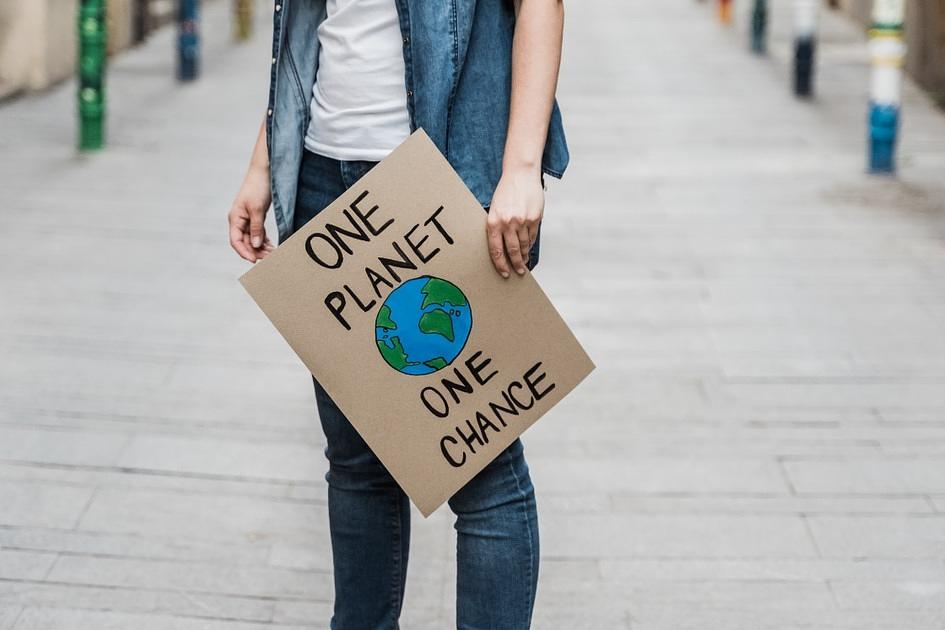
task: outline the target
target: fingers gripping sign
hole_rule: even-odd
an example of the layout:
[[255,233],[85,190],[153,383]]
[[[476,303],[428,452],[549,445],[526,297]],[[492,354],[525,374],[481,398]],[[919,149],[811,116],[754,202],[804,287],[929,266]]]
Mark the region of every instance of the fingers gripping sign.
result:
[[519,220],[512,218],[507,224],[503,232],[503,237],[506,253],[513,269],[520,275],[524,274],[526,270],[525,263],[525,259],[528,251],[527,242],[523,244],[519,237]]
[[508,278],[510,274],[510,268],[506,257],[501,222],[497,215],[490,210],[490,214],[487,220],[487,238],[490,257],[497,272],[504,278]]
[[539,175],[532,172],[504,172],[496,189],[489,212],[486,229],[490,257],[497,272],[504,278],[509,278],[512,270],[521,276],[526,273],[531,248],[534,244],[543,213],[544,203],[544,192]]
[[523,224],[518,227],[517,232],[517,236],[523,259],[523,266],[528,263],[530,256],[530,252],[532,244],[530,240],[528,226]]

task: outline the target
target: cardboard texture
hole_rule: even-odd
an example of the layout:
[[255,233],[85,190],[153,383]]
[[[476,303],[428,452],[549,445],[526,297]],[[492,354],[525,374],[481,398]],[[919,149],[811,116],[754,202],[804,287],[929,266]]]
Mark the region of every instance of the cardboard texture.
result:
[[240,281],[425,516],[433,512],[591,372],[594,365],[531,275],[504,280],[492,269],[485,241],[486,213],[425,133],[417,131],[362,179],[242,277]]

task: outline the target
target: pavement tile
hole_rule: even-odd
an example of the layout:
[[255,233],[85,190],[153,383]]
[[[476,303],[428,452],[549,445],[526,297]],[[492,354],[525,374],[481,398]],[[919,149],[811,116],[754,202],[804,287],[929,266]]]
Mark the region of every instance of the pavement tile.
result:
[[873,494],[920,494],[945,492],[945,458],[863,458],[841,461],[785,461],[783,465],[795,489],[800,493]]
[[130,558],[110,558],[90,556],[61,556],[48,576],[48,581],[105,586],[173,590],[221,595],[233,595],[265,597],[287,596],[328,598],[330,581],[326,572],[305,571],[238,564],[204,563],[159,560],[142,560]]
[[[138,614],[110,611],[94,611],[63,608],[59,609],[50,609],[26,608],[12,630],[61,630],[65,628],[72,630],[127,630],[131,628],[138,630],[271,630],[274,626],[268,623],[245,622],[228,619],[218,619],[155,614]],[[279,630],[302,630],[309,626],[297,625],[278,625]]]
[[271,442],[230,440],[225,444],[219,439],[202,438],[194,436],[180,436],[140,434],[133,437],[119,459],[118,466],[181,473],[189,473],[223,477],[242,477],[262,479],[293,481],[314,481],[323,479],[324,458],[321,446],[290,442]]
[[0,597],[4,602],[34,609],[74,608],[89,611],[112,611],[126,613],[137,613],[175,615],[228,619],[236,621],[251,621],[268,622],[273,616],[273,602],[264,598],[224,596],[177,589],[155,590],[142,589],[126,586],[97,586],[85,584],[77,585],[58,583],[53,584],[26,581],[22,582],[0,582]]
[[881,611],[896,610],[938,612],[945,623],[945,568],[943,568],[939,581],[885,580],[848,582],[849,581],[831,581],[831,590],[841,608],[851,610],[877,610]]
[[5,426],[0,428],[0,459],[66,466],[107,466],[114,465],[128,438],[120,433],[113,433]]
[[712,559],[662,558],[655,559],[621,558],[603,558],[598,561],[602,578],[605,582],[687,581],[723,581],[831,582],[837,581],[864,582],[889,580],[905,582],[936,582],[942,578],[944,567],[939,559],[857,559],[853,561],[842,558]]
[[86,487],[74,487],[41,483],[0,481],[0,504],[3,508],[0,512],[0,526],[18,526],[70,528],[74,526],[92,497],[94,489]]
[[616,494],[611,497],[610,506],[615,512],[632,513],[652,513],[721,514],[732,513],[755,514],[839,515],[926,514],[935,512],[924,497],[862,497],[838,495],[824,496],[739,496],[712,494],[701,496],[636,496]]
[[816,553],[801,518],[788,516],[746,515],[701,515],[694,519],[686,515],[630,514],[624,516],[568,514],[545,520],[542,525],[542,551],[550,556],[567,558],[680,557],[720,558],[773,557],[813,557]]
[[822,556],[829,558],[925,559],[945,557],[945,514],[916,516],[811,516],[807,520]]
[[6,549],[0,546],[0,580],[42,580],[53,564],[57,557],[55,553],[12,549]]
[[327,530],[326,507],[304,503],[235,496],[220,496],[126,489],[100,489],[80,521],[78,529],[89,532],[121,534],[138,534],[204,540],[239,540],[248,541],[279,536],[296,536],[305,537],[325,534]]
[[140,533],[91,532],[33,527],[0,527],[0,546],[15,550],[83,555],[125,557],[132,558],[207,561],[226,563],[242,562],[263,564],[270,553],[270,541],[263,537],[249,537],[236,546],[232,540],[218,538],[210,540],[160,534],[151,535]]
[[557,457],[530,454],[529,465],[536,482],[557,492],[579,494],[593,492],[596,488],[607,487],[610,492],[665,493],[707,493],[716,492],[781,494],[788,490],[776,462],[759,459],[746,459],[708,460],[703,458],[609,457],[584,458],[573,456],[564,461]]
[[23,610],[20,607],[6,604],[0,604],[0,630],[10,630]]

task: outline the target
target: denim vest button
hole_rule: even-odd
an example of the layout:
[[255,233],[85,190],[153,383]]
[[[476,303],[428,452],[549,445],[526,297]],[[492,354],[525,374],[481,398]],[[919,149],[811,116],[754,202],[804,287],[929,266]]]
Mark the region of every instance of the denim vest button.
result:
[[278,12],[281,10],[281,4],[276,4],[275,7],[275,11]]
[[267,115],[271,117],[273,113],[273,111],[272,109],[268,109]]

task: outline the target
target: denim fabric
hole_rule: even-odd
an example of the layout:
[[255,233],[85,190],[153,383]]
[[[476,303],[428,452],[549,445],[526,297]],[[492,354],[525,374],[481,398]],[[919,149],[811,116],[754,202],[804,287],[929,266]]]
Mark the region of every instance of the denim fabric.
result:
[[[404,594],[410,535],[410,512],[408,498],[317,381],[315,387],[317,408],[326,440],[329,521],[334,569],[335,593],[334,613],[330,627],[334,630],[396,630]],[[462,630],[524,630],[529,628],[538,580],[539,546],[535,497],[521,443],[518,439],[448,501],[456,516],[457,546],[457,629]],[[372,167],[371,162],[342,162],[307,152],[303,153],[293,231],[311,219]]]
[[[408,110],[412,130],[422,127],[444,154],[483,206],[488,206],[500,176],[506,136],[511,92],[511,52],[515,18],[512,0],[396,0],[403,40]],[[309,123],[311,95],[317,72],[318,52],[317,28],[326,15],[326,0],[275,0],[274,22],[267,133],[275,215],[281,242],[292,230],[304,137]],[[560,178],[568,165],[569,155],[557,102],[552,113],[542,164],[543,173]]]

